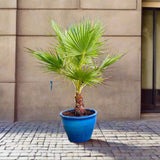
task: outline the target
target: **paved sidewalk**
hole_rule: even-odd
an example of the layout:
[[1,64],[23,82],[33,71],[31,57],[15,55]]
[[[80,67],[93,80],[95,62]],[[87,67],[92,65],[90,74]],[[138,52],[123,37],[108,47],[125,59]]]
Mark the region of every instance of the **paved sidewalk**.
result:
[[96,127],[91,140],[87,142],[78,144],[69,142],[63,129],[62,124],[58,122],[42,123],[25,123],[21,122],[13,123],[4,123],[0,122],[0,160],[80,160],[78,159],[85,160],[126,160],[160,160],[160,121],[114,121],[110,122],[103,122],[97,123]]

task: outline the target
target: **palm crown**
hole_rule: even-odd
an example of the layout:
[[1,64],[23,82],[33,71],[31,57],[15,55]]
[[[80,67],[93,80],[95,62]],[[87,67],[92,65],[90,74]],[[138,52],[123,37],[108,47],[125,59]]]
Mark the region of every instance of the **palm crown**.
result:
[[83,88],[87,85],[93,86],[93,85],[102,83],[104,79],[102,76],[103,71],[110,65],[117,61],[122,55],[113,56],[107,55],[100,65],[95,64],[95,59],[99,57],[103,53],[105,41],[104,42],[101,38],[104,32],[102,24],[98,21],[92,22],[89,20],[83,20],[83,21],[68,27],[66,30],[63,30],[58,24],[51,20],[51,25],[53,29],[56,34],[55,38],[56,42],[50,50],[43,50],[35,51],[28,48],[29,52],[33,54],[37,59],[41,61],[41,64],[45,67],[47,71],[50,71],[60,75],[64,76],[72,81],[76,89],[76,94],[80,94]]

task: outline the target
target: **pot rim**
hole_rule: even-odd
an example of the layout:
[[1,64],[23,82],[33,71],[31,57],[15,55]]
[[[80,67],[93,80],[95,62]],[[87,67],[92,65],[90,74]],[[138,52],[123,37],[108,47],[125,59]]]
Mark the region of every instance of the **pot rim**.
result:
[[94,112],[94,114],[86,116],[78,117],[72,117],[63,115],[64,112],[68,111],[72,111],[75,109],[68,109],[61,112],[60,111],[60,115],[62,118],[69,119],[81,120],[90,118],[94,117],[99,113],[97,111],[93,109],[88,109],[88,108],[85,110],[89,110]]

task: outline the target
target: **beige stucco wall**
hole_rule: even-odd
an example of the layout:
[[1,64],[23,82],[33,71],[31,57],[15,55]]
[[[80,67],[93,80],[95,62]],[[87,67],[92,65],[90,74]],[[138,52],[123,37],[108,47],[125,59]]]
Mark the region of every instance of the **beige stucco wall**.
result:
[[15,96],[15,64],[16,58],[15,60],[16,52],[16,9],[17,3],[16,5],[16,0],[0,0],[0,121],[12,121],[14,120],[14,116]]
[[[0,30],[0,44],[1,48],[0,59],[0,93],[2,92],[0,107],[0,120],[13,120],[15,109],[18,121],[45,121],[60,120],[59,113],[62,109],[73,108],[74,104],[74,89],[70,83],[56,78],[51,74],[44,73],[39,67],[36,60],[29,54],[25,52],[25,47],[36,49],[37,48],[46,48],[52,39],[48,34],[52,31],[49,24],[50,19],[56,20],[60,24],[65,27],[70,24],[78,21],[84,17],[88,17],[92,19],[100,19],[104,24],[106,31],[104,34],[104,39],[109,39],[110,52],[128,52],[121,60],[110,68],[105,74],[112,76],[105,86],[99,86],[95,88],[85,88],[83,94],[86,108],[94,108],[99,111],[98,120],[133,119],[140,119],[140,89],[141,47],[141,0],[84,0],[19,0],[17,4],[13,4],[9,3],[10,0],[0,0],[0,5],[2,2],[3,9],[0,9],[0,20],[3,19],[3,26]],[[50,91],[50,80],[53,80],[53,91]],[[6,9],[10,7],[13,9]],[[17,11],[17,18],[16,15],[16,9]]]

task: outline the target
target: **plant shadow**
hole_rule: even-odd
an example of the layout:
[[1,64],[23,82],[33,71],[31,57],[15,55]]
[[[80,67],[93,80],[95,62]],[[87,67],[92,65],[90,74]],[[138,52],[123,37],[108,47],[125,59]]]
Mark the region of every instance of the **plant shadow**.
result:
[[160,151],[159,153],[160,147],[160,145],[152,146],[154,145],[140,145],[137,141],[137,144],[127,144],[119,142],[111,142],[111,140],[107,141],[109,140],[94,139],[90,139],[89,141],[81,143],[77,143],[77,145],[83,146],[85,149],[91,152],[92,156],[95,154],[96,156],[104,158],[112,158],[118,160],[131,160],[129,159],[136,160],[151,160],[153,157],[156,158],[160,157]]

